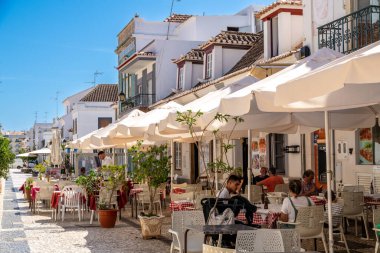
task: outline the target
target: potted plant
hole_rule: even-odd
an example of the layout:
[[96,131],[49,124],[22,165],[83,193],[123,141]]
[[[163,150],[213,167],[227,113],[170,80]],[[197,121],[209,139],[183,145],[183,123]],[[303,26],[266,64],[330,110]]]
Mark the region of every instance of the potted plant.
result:
[[42,164],[41,163],[35,166],[35,170],[38,171],[39,174],[38,175],[39,179],[42,180],[42,173],[43,175],[46,171],[46,167]]
[[104,228],[112,228],[115,226],[117,215],[118,210],[112,206],[112,201],[119,187],[124,184],[125,178],[125,170],[123,166],[108,165],[110,166],[103,166],[100,171],[101,175],[99,178],[100,187],[99,190],[105,192],[105,195],[99,194],[101,195],[99,199],[98,207],[99,211],[98,212],[100,225]]
[[144,150],[142,148],[142,141],[138,141],[136,145],[132,146],[128,151],[132,158],[132,162],[134,165],[134,169],[131,173],[132,179],[136,182],[145,182],[148,186],[149,206],[148,213],[142,213],[138,216],[140,221],[142,232],[143,239],[154,237],[159,237],[161,233],[162,220],[164,216],[153,214],[153,203],[158,189],[161,185],[166,183],[167,177],[170,172],[170,156],[167,155],[167,145],[162,145],[158,146],[154,145],[149,147]]
[[86,175],[79,176],[76,180],[76,184],[83,187],[85,190],[88,196],[92,196],[96,194],[95,193],[99,191],[100,182],[100,178],[98,174],[94,171],[92,170],[85,176]]

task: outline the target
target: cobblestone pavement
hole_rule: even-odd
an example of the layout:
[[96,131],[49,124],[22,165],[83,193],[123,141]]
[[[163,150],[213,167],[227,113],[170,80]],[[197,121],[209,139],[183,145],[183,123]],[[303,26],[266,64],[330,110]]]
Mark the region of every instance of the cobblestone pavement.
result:
[[[44,252],[74,252],[78,253],[87,252],[97,252],[101,253],[114,252],[135,252],[139,253],[146,252],[169,252],[171,239],[168,230],[170,226],[170,212],[166,209],[164,212],[165,217],[162,232],[162,237],[158,239],[142,240],[140,232],[140,226],[137,219],[131,218],[129,205],[122,215],[122,220],[117,222],[116,228],[110,229],[101,229],[95,220],[94,225],[89,225],[89,213],[85,214],[85,221],[79,222],[77,216],[73,215],[65,216],[65,222],[51,220],[51,212],[45,208],[40,213],[32,214],[28,208],[28,204],[24,199],[22,193],[17,190],[29,175],[19,173],[18,170],[12,170],[9,178],[5,184],[5,192],[0,195],[0,253]],[[375,238],[373,231],[369,232],[372,240],[365,240],[355,236],[353,223],[352,220],[346,236],[351,253],[365,253],[374,252]],[[343,243],[336,241],[334,247],[336,253],[345,253],[346,251]],[[310,250],[314,249],[312,240],[306,240],[302,243],[302,247]],[[319,239],[317,242],[317,250],[323,252],[323,245]]]
[[[103,252],[169,252],[170,244],[170,240],[167,231],[170,225],[170,218],[166,218],[163,228],[163,236],[159,240],[155,239],[145,240],[141,239],[140,229],[139,225],[135,219],[123,219],[117,223],[116,227],[112,229],[101,229],[96,221],[93,225],[89,225],[89,214],[85,214],[85,221],[79,222],[77,216],[72,215],[68,215],[64,222],[56,222],[51,219],[51,212],[46,209],[39,213],[33,214],[29,211],[28,204],[24,199],[22,193],[17,191],[28,175],[19,173],[15,170],[11,170],[10,178],[5,182],[5,192],[0,195],[0,253],[43,252],[74,252],[78,253],[91,252]],[[130,217],[128,213],[123,213],[123,217]]]

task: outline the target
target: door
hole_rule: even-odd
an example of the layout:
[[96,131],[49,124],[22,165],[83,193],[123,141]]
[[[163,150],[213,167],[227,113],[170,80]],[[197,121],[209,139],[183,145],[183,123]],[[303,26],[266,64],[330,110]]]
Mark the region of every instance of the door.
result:
[[190,154],[191,158],[191,176],[190,174],[191,183],[196,183],[197,180],[199,176],[199,159],[198,146],[193,143],[192,142],[190,151],[191,150]]
[[248,139],[246,138],[244,138],[242,142],[242,151],[243,158],[242,156],[243,166],[243,174],[244,182],[242,186],[242,190],[244,194],[245,192],[245,188],[248,182],[248,172],[247,174],[248,166]]
[[285,143],[285,135],[283,134],[270,134],[269,137],[269,156],[270,154],[269,160],[270,164],[268,165],[271,167],[275,167],[278,174],[285,174],[285,155],[284,151]]

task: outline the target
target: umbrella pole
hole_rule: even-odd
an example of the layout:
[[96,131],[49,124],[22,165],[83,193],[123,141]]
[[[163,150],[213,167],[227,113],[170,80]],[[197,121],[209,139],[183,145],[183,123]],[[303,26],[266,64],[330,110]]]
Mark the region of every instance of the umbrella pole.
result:
[[125,176],[127,180],[128,174],[128,152],[127,145],[126,143],[124,148],[125,160]]
[[328,209],[327,207],[328,213],[328,236],[329,234],[328,242],[329,252],[332,253],[334,252],[333,248],[334,242],[333,237],[332,216],[332,204],[331,187],[331,183],[332,175],[330,159],[330,142],[329,121],[329,115],[328,111],[325,111],[324,114],[325,126],[326,148],[326,160],[327,182],[327,189],[328,195],[327,193],[328,199],[327,198]]
[[[216,164],[217,155],[216,148],[217,148],[216,143],[216,137],[214,134],[213,139],[213,157],[214,157],[213,159]],[[218,172],[216,167],[215,169],[215,177],[214,181],[215,183],[215,187],[216,193],[219,189],[218,188]]]
[[174,142],[172,139],[170,142],[171,158],[171,172],[170,176],[171,180],[171,192],[170,190],[171,194],[173,192],[174,176],[174,165],[175,167],[174,160]]
[[252,163],[251,156],[252,152],[251,139],[252,138],[251,133],[251,129],[249,129],[248,132],[248,160],[247,173],[248,179],[247,186],[248,196],[248,200],[251,201],[251,185],[252,169],[251,171]]

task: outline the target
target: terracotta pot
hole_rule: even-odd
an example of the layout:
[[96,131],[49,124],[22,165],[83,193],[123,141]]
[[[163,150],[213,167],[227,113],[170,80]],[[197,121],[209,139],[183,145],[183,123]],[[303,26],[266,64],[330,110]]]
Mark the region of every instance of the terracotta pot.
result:
[[98,211],[99,219],[100,226],[103,228],[111,228],[115,227],[116,220],[117,218],[117,214],[118,210],[114,209],[110,209],[112,210],[100,210]]
[[140,221],[142,234],[143,239],[146,239],[154,237],[156,238],[160,237],[161,233],[161,229],[164,216],[151,216],[153,217],[141,216],[140,215],[138,216]]

